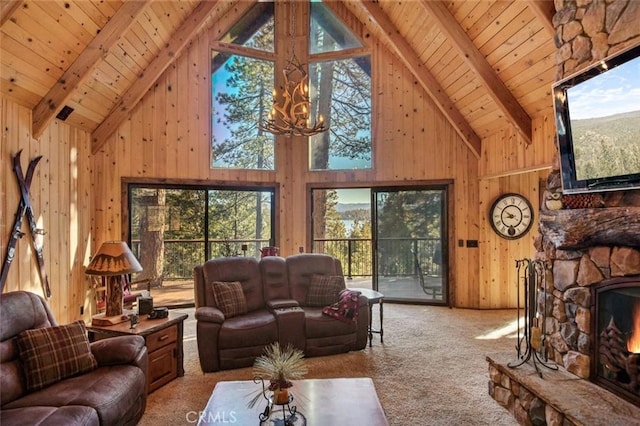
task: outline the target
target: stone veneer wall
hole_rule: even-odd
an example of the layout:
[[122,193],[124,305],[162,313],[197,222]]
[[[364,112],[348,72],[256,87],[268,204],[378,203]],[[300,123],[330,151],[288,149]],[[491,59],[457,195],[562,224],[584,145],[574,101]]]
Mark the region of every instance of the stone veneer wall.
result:
[[[548,354],[551,359],[579,377],[589,378],[590,352],[590,287],[608,278],[640,274],[640,247],[619,247],[599,246],[576,250],[559,250],[542,235],[536,241],[539,258],[549,262],[551,270],[547,276],[548,308],[546,325]],[[554,40],[558,49],[556,55],[557,72],[556,79],[559,80],[623,49],[640,44],[640,0],[555,0],[556,12],[553,21],[556,32]],[[640,205],[639,191],[605,193],[600,202],[609,205],[620,206],[620,202],[633,206]],[[561,191],[560,174],[557,163],[547,181],[545,199],[553,199],[548,195]],[[577,200],[578,195],[573,198],[573,204],[589,204],[589,195]]]
[[[549,266],[545,279],[547,287],[546,340],[547,356],[570,373],[559,372],[561,378],[558,383],[550,383],[551,378],[539,379],[537,374],[507,367],[502,363],[489,358],[489,394],[499,403],[510,411],[521,425],[540,425],[607,424],[614,418],[621,424],[635,424],[640,416],[637,408],[585,380],[564,389],[559,385],[574,382],[561,374],[575,375],[588,380],[590,374],[591,322],[591,300],[590,287],[608,278],[640,275],[640,246],[631,247],[601,246],[567,250],[558,249],[550,239],[543,234],[536,239],[537,259],[546,261]],[[554,0],[556,12],[552,20],[556,31],[554,39],[557,48],[556,59],[558,81],[610,55],[640,43],[640,0]],[[547,206],[545,202],[540,208],[552,210],[573,207],[588,207],[593,200],[577,196],[558,206],[558,198],[551,195],[561,192],[558,158],[548,178],[544,198],[553,201]],[[605,194],[598,202],[598,207],[640,206],[640,191],[619,191]],[[544,299],[543,294],[538,300],[538,309],[542,310]],[[598,406],[606,409],[594,410],[590,406]],[[571,396],[572,391],[580,396],[576,399]]]

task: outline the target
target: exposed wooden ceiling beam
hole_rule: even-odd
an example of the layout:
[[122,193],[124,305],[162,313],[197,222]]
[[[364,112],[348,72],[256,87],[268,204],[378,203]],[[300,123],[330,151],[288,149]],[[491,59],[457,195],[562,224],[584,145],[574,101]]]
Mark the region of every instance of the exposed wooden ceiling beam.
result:
[[4,25],[4,24],[23,3],[23,0],[6,0],[8,1],[2,0],[4,1],[0,1],[0,26]]
[[150,3],[151,0],[137,1],[124,2],[111,19],[110,19],[47,93],[34,108],[32,113],[33,119],[32,133],[35,138],[39,137],[42,132],[73,94],[74,90],[87,80],[102,58],[109,50],[126,32]]
[[379,33],[392,52],[399,57],[406,67],[411,71],[422,87],[427,93],[476,157],[480,158],[481,148],[481,140],[465,118],[448,96],[435,78],[425,66],[417,54],[400,33],[383,10],[378,5],[367,0],[362,0],[352,4],[364,10],[369,16],[368,22],[363,22],[364,26],[371,27]]
[[527,0],[527,4],[528,4],[530,8],[542,23],[545,28],[551,36],[555,36],[555,29],[552,21],[554,16],[556,12],[554,2],[549,0]]
[[506,118],[519,130],[526,142],[530,144],[532,139],[532,129],[531,118],[495,72],[484,56],[478,49],[443,2],[431,0],[421,0],[422,7],[433,17],[441,32],[446,35],[449,42],[458,52],[467,65],[474,71],[487,92],[503,112]]
[[92,132],[92,152],[96,153],[125,120],[137,104],[163,73],[180,55],[183,50],[204,26],[208,18],[220,0],[207,0],[199,3],[188,18],[180,25],[166,45],[146,68],[143,73],[131,87],[127,90],[102,123]]

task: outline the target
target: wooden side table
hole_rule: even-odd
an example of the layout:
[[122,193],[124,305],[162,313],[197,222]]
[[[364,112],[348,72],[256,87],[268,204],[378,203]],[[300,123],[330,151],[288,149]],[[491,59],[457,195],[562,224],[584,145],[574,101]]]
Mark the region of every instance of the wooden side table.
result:
[[148,319],[146,315],[141,316],[139,323],[132,329],[129,322],[108,326],[94,326],[90,324],[87,328],[90,342],[106,338],[125,335],[139,335],[145,338],[148,354],[149,374],[148,381],[148,394],[176,378],[184,376],[183,330],[184,320],[189,316],[186,314],[170,312],[168,318],[160,319]]
[[[362,295],[366,297],[368,301],[369,313],[369,325],[368,329],[369,333],[369,345],[371,348],[372,344],[373,333],[376,333],[380,335],[380,342],[383,343],[383,303],[384,295],[377,291],[371,289],[365,288],[349,288],[349,290],[359,291]],[[374,304],[379,304],[380,324],[379,330],[373,329],[372,324],[372,309]]]

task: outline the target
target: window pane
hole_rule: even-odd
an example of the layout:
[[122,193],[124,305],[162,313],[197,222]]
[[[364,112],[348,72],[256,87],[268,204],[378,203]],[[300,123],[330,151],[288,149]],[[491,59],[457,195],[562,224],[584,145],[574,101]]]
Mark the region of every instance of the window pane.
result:
[[259,248],[271,245],[272,231],[272,191],[248,191],[209,190],[209,238],[211,250],[210,258],[225,256],[244,255],[254,257],[260,257]]
[[362,47],[362,43],[358,39],[323,3],[316,1],[312,1],[310,5],[310,29],[309,50],[310,54],[338,51],[354,48]]
[[310,166],[311,170],[346,169],[362,169],[371,168],[371,94],[370,61],[369,56],[316,63],[310,63],[311,107],[311,116],[322,115],[331,130],[310,137]]
[[231,30],[220,39],[221,42],[241,45],[243,46],[270,52],[274,52],[274,2],[259,2],[233,26]]
[[212,52],[212,133],[213,167],[274,170],[274,136],[259,129],[259,120],[271,109],[274,68],[274,62],[235,55]]

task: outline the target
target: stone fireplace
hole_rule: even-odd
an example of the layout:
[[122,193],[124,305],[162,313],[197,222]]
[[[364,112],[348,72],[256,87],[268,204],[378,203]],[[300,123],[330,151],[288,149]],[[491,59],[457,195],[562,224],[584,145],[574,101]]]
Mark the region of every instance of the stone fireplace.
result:
[[591,380],[632,402],[640,407],[640,277],[630,277],[603,281],[597,285],[592,287],[592,319],[591,338],[593,342],[591,353]]
[[[639,358],[626,348],[634,307],[640,298],[640,191],[618,191],[596,194],[561,195],[559,166],[555,165],[547,180],[542,200],[562,200],[562,204],[541,202],[539,234],[536,240],[536,260],[544,261],[548,266],[544,280],[546,291],[538,293],[537,310],[543,314],[546,334],[543,340],[547,358],[561,368],[558,372],[543,369],[540,374],[532,368],[512,369],[505,366],[514,359],[489,359],[489,392],[494,399],[510,410],[521,424],[638,424],[640,417]],[[623,49],[640,44],[640,2],[631,0],[555,0],[556,12],[553,21],[555,29],[557,81]]]
[[[548,357],[571,373],[585,380],[592,380],[617,394],[639,405],[640,389],[637,384],[638,376],[639,356],[630,356],[626,347],[628,335],[633,326],[633,305],[640,300],[640,251],[632,247],[597,246],[578,250],[553,250],[552,269],[548,278],[546,324]],[[632,370],[635,363],[634,384],[626,386],[629,382],[622,372],[617,371],[626,361]],[[601,356],[602,351],[613,351],[615,365]],[[606,343],[602,335],[604,331],[616,340],[615,347],[609,347],[614,343]],[[621,335],[613,336],[614,330],[609,325],[612,318]],[[614,370],[619,373],[620,381],[616,386]],[[604,369],[603,363],[609,366]]]

